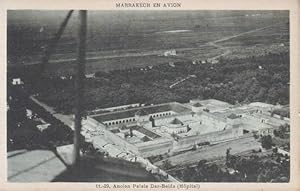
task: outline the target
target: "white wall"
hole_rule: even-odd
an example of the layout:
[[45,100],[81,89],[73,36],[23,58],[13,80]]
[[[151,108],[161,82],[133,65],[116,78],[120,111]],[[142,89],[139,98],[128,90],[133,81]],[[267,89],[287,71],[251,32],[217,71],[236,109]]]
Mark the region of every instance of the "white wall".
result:
[[188,147],[192,147],[193,145],[205,142],[215,143],[224,141],[229,140],[235,139],[243,135],[243,131],[242,128],[231,128],[233,129],[229,129],[221,131],[204,134],[187,137],[185,137],[179,138],[177,142],[174,142],[173,147],[174,150],[180,150],[184,148],[185,149]]
[[167,153],[171,151],[173,146],[173,141],[170,139],[161,139],[159,140],[155,140],[153,141],[140,144],[137,145],[139,151],[141,155],[141,156],[146,157],[161,155]]

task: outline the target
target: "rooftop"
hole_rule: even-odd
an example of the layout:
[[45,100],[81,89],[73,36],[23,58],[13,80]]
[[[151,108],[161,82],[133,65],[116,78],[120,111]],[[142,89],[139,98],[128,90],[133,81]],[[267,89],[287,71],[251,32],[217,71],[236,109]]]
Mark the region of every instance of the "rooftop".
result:
[[213,112],[219,110],[221,110],[231,107],[232,105],[226,102],[214,99],[207,99],[205,100],[191,100],[191,103],[195,103],[192,105],[196,107],[204,106],[208,109]]
[[98,121],[102,122],[107,121],[115,120],[120,119],[135,117],[136,112],[137,113],[141,115],[145,115],[169,111],[172,111],[177,113],[186,112],[190,110],[180,104],[175,102],[170,102],[172,103],[154,105],[135,108],[120,111],[105,113],[104,114],[92,115],[91,117]]
[[176,124],[174,125],[178,124],[182,124],[184,123],[177,118],[173,118],[175,119],[171,121],[171,124]]

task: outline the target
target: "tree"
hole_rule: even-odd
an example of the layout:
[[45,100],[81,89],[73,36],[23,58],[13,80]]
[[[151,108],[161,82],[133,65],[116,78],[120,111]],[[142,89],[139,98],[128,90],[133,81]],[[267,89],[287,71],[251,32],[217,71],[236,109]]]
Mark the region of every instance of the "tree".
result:
[[172,167],[173,167],[173,166],[169,160],[167,159],[163,161],[163,166],[162,164],[163,169],[168,169]]
[[261,139],[261,144],[263,148],[268,149],[272,148],[273,142],[272,141],[272,137],[269,135],[265,136],[264,135]]
[[273,151],[272,149],[273,153],[276,153],[274,154],[278,153],[278,148],[276,146],[274,149],[273,147]]
[[226,163],[228,163],[230,156],[230,152],[231,148],[228,148],[226,151]]

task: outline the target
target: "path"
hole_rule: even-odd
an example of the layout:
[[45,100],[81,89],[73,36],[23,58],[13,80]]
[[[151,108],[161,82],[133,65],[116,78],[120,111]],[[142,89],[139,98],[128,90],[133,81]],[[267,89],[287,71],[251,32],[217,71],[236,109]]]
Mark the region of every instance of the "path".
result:
[[270,25],[252,30],[245,32],[240,33],[235,35],[229,36],[213,41],[207,43],[207,45],[213,46],[220,49],[224,50],[225,52],[221,54],[214,57],[207,59],[211,62],[223,56],[225,56],[231,53],[231,50],[227,47],[225,47],[219,44],[216,44],[225,41],[242,36],[248,34],[259,31],[275,26],[280,24],[282,23],[275,23],[277,24]]
[[197,77],[194,75],[188,75],[187,77],[178,81],[177,81],[169,86],[170,89],[179,84],[185,81],[185,80],[189,80],[188,79],[193,77],[193,78]]
[[66,125],[67,125],[73,130],[74,130],[73,123],[74,123],[72,117],[72,115],[64,115],[56,112],[53,107],[51,107],[42,102],[41,102],[34,97],[35,96],[30,96],[30,99],[34,102],[42,107],[57,119],[59,120]]

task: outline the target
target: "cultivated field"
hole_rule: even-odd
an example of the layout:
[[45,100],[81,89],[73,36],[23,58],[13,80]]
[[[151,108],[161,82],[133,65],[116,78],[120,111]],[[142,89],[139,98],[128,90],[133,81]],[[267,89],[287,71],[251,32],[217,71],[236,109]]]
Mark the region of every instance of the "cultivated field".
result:
[[[276,51],[280,43],[284,43],[285,47],[280,47],[278,51],[286,51],[288,47],[289,37],[288,12],[256,11],[237,11],[231,12],[209,11],[170,11],[166,12],[154,11],[139,12],[113,11],[90,11],[88,17],[88,40],[87,47],[88,51],[87,74],[98,70],[106,71],[153,65],[184,60],[204,60],[209,58],[230,57],[237,55],[245,56],[258,55],[254,50],[258,46],[262,46],[261,52],[268,50],[270,46],[275,44]],[[8,11],[8,66],[39,64],[45,48],[57,30],[67,11],[51,12],[40,12],[41,18],[32,17],[35,11],[27,12],[25,16],[20,17],[18,12]],[[76,56],[76,44],[77,22],[74,14],[50,59],[48,70],[52,75],[72,74]],[[170,58],[157,56],[170,49],[177,49],[178,58]],[[54,14],[58,18],[54,20],[49,19]],[[246,46],[249,50],[245,50]]]

